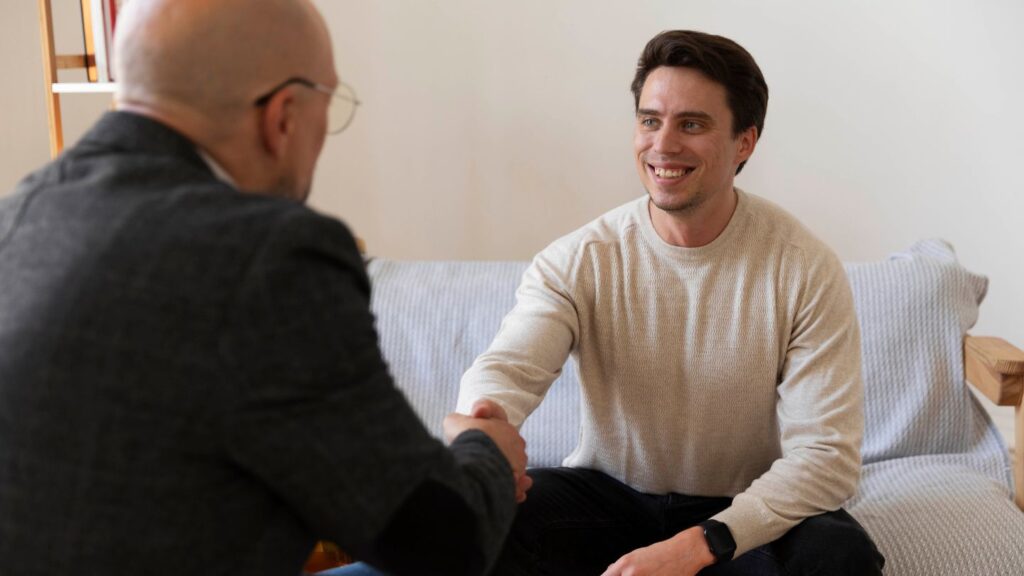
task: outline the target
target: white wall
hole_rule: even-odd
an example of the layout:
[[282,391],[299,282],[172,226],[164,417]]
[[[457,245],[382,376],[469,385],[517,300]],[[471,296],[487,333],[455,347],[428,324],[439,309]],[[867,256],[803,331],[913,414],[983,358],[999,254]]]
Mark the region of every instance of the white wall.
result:
[[[765,134],[738,185],[786,206],[848,260],[876,259],[926,236],[952,240],[967,267],[990,276],[991,286],[976,333],[996,334],[1024,346],[1024,197],[1019,170],[1024,119],[1018,108],[1023,92],[1024,5],[1016,0],[867,0],[697,1],[663,0],[604,2],[581,0],[318,0],[334,34],[339,69],[365,102],[347,133],[330,138],[321,161],[312,204],[345,219],[378,256],[417,259],[522,259],[602,212],[642,193],[634,172],[631,152],[632,102],[628,86],[643,43],[660,30],[676,28],[702,29],[732,37],[754,53],[772,90]],[[47,159],[35,2],[8,2],[0,36],[0,60],[7,88],[0,96],[0,190],[8,190],[21,175]],[[75,96],[70,113],[72,139],[100,112],[106,101]],[[1013,419],[1008,408],[997,410],[1004,431]]]

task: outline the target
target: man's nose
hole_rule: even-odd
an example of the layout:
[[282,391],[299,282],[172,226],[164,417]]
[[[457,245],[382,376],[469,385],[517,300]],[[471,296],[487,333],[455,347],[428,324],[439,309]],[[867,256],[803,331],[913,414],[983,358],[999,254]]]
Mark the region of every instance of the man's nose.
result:
[[674,154],[680,152],[683,146],[683,138],[677,131],[673,130],[668,126],[663,127],[654,134],[654,142],[653,148],[655,152],[667,154]]

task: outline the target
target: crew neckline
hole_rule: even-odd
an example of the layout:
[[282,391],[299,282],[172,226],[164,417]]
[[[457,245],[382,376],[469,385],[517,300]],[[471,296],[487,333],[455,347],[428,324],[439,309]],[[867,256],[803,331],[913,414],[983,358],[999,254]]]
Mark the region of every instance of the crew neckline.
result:
[[670,257],[691,260],[705,258],[721,249],[721,247],[728,244],[740,226],[739,222],[747,211],[749,202],[746,193],[737,187],[733,187],[737,197],[737,203],[728,223],[721,233],[708,244],[698,247],[683,247],[670,244],[660,237],[653,225],[650,212],[650,198],[647,194],[635,204],[635,215],[640,223],[640,227],[648,245],[658,252]]

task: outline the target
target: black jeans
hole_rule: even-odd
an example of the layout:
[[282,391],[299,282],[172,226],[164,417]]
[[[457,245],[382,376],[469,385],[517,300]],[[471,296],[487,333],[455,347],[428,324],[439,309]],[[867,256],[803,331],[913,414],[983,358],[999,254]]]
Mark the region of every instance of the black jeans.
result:
[[[695,497],[676,494],[651,495],[638,492],[602,473],[590,470],[565,468],[530,469],[534,483],[519,511],[504,550],[492,574],[500,576],[597,576],[625,553],[667,539],[730,506],[731,498]],[[880,575],[884,560],[865,530],[844,509],[806,519],[776,541],[750,551],[729,562],[709,567],[700,572],[701,576],[810,576],[863,576]]]

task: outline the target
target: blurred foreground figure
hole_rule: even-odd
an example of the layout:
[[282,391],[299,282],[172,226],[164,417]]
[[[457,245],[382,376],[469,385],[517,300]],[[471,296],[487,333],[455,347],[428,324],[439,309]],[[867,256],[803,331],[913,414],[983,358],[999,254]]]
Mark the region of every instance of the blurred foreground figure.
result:
[[303,206],[326,134],[347,126],[358,102],[336,75],[328,29],[309,0],[133,0],[126,4],[117,32],[117,111],[106,114],[72,149],[26,179],[0,203],[0,563],[3,573],[20,575],[219,574],[297,575],[317,538],[334,541],[356,557],[395,574],[484,574],[493,563],[527,485],[523,439],[506,421],[454,415],[445,420],[451,447],[432,438],[393,384],[381,357],[369,307],[369,284],[355,242],[344,225]]

